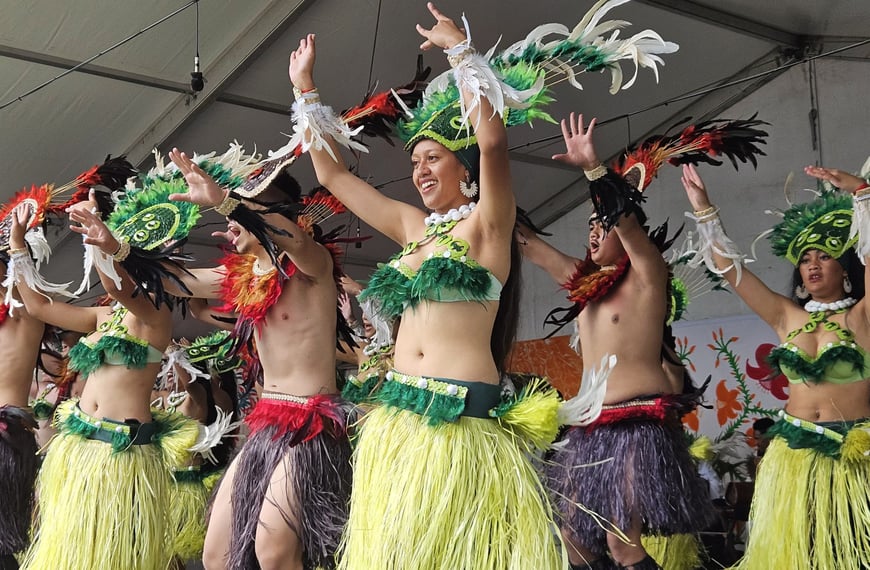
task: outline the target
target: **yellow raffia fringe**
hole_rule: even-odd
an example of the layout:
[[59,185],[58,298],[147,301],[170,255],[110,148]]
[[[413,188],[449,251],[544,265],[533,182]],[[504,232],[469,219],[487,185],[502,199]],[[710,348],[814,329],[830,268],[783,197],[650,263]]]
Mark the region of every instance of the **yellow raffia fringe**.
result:
[[162,437],[159,443],[166,464],[172,466],[186,465],[193,454],[188,450],[196,443],[199,434],[199,422],[189,418],[178,412],[169,412],[153,408],[151,409],[153,421],[171,426],[171,435]]
[[558,412],[561,405],[561,401],[556,390],[549,386],[545,380],[536,378],[523,390],[518,402],[509,409],[499,420],[509,426],[520,435],[528,439],[535,448],[542,450],[549,448],[557,436],[559,427]]
[[[737,567],[741,570],[787,568],[791,570],[810,570],[860,568],[870,566],[870,459],[862,454],[859,460],[842,459],[838,460],[808,449],[791,450],[782,438],[777,437],[771,443],[760,465],[750,516],[752,526],[745,556]],[[847,436],[849,440],[856,426]]]
[[559,549],[553,536],[553,516],[542,484],[530,460],[531,446],[492,420],[466,417],[430,428],[420,415],[379,406],[367,414],[355,451],[354,478],[349,520],[340,550],[340,570],[405,570],[413,568],[432,570],[490,570],[523,569],[547,570],[568,568],[565,548]]
[[701,566],[700,551],[700,545],[696,536],[689,534],[679,534],[671,536],[642,536],[642,544],[647,553],[665,570],[694,570]]
[[173,482],[171,490],[170,517],[170,528],[173,533],[173,555],[183,560],[189,560],[200,559],[202,554],[206,529],[206,509],[209,493],[203,481],[187,481],[185,482]]
[[692,457],[699,461],[711,461],[714,457],[713,444],[709,437],[705,436],[700,436],[692,443],[689,450]]
[[62,433],[55,437],[49,449],[37,481],[38,511],[32,543],[22,562],[22,568],[32,570],[110,569],[151,570],[167,568],[171,554],[168,544],[166,508],[171,481],[169,471],[156,445],[134,446],[120,453],[113,453],[110,444]]
[[866,424],[857,425],[847,433],[841,448],[841,455],[844,460],[851,461],[865,461],[869,458],[865,455],[870,449],[870,433],[866,431],[869,426]]

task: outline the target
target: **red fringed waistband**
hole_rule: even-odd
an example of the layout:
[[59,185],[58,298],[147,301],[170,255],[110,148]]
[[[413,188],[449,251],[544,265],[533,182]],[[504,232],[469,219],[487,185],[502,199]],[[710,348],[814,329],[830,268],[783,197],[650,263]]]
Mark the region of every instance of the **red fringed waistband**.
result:
[[300,397],[284,394],[263,392],[253,411],[245,420],[251,431],[251,435],[267,428],[277,428],[273,440],[291,432],[297,433],[296,441],[300,443],[311,440],[325,430],[335,437],[345,436],[347,429],[347,411],[343,405],[344,401],[337,395],[321,395],[310,397]]
[[697,400],[693,398],[694,394],[668,394],[652,397],[635,399],[615,404],[604,405],[598,418],[586,427],[590,429],[595,427],[633,420],[664,422],[669,416],[680,417],[687,412],[686,408],[692,408],[697,404]]

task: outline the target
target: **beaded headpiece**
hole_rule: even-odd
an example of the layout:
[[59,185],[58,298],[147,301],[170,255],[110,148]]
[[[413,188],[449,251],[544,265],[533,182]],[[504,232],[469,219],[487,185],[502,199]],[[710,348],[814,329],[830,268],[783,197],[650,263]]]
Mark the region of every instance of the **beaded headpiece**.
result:
[[185,350],[185,354],[189,362],[196,367],[207,371],[211,368],[220,373],[234,370],[242,364],[241,357],[229,354],[232,342],[229,331],[220,330],[205,336],[197,337]]
[[768,237],[775,255],[785,258],[794,265],[798,265],[802,256],[807,250],[816,249],[824,252],[836,258],[841,258],[857,241],[857,236],[850,238],[850,232],[852,220],[852,198],[847,194],[825,191],[812,202],[794,205],[784,212],[783,221],[775,226]]

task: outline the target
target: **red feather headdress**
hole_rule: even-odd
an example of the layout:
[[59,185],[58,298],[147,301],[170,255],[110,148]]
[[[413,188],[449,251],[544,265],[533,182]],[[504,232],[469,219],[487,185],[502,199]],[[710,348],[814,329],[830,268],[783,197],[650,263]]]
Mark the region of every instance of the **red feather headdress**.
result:
[[660,167],[666,162],[673,165],[705,163],[718,166],[723,162],[713,157],[726,156],[737,170],[739,162],[744,163],[748,162],[757,167],[757,155],[766,155],[757,145],[765,143],[766,132],[758,128],[769,123],[756,119],[754,114],[751,118],[744,120],[715,119],[687,126],[677,135],[655,135],[645,140],[634,149],[628,152],[610,167],[642,192],[656,175]]

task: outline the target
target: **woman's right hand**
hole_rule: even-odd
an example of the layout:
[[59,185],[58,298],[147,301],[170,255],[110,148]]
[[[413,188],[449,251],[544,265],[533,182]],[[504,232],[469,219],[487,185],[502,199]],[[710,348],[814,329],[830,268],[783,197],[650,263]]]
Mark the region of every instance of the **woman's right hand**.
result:
[[857,190],[866,185],[866,181],[858,176],[836,169],[832,169],[819,166],[813,166],[811,165],[804,168],[805,173],[812,177],[828,182],[837,188],[849,193],[853,193]]
[[291,53],[289,65],[289,77],[293,86],[302,91],[314,89],[313,72],[316,57],[315,42],[315,34],[308,34],[306,37],[301,39],[299,46],[296,50]]
[[703,181],[693,165],[684,165],[681,181],[691,205],[695,211],[699,211],[707,209],[711,206],[709,198]]

